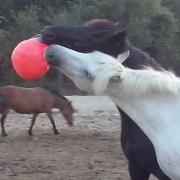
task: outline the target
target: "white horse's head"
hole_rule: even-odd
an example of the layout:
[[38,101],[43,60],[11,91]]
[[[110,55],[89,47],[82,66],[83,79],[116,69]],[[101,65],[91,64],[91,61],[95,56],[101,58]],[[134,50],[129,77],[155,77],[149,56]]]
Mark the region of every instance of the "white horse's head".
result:
[[78,88],[84,91],[89,91],[94,92],[97,94],[102,94],[106,89],[109,83],[113,83],[114,84],[118,83],[122,80],[125,69],[121,64],[121,63],[129,57],[129,50],[124,53],[119,55],[117,59],[103,53],[95,51],[96,52],[88,53],[80,53],[70,49],[57,45],[52,45],[47,48],[47,49],[45,53],[46,58],[51,65],[55,65],[75,83]]

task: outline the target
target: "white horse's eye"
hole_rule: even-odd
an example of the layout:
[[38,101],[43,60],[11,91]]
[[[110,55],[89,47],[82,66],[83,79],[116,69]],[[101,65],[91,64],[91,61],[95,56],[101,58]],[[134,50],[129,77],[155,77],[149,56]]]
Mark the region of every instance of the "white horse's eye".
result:
[[92,79],[92,77],[90,73],[86,70],[84,70],[84,74],[88,79]]

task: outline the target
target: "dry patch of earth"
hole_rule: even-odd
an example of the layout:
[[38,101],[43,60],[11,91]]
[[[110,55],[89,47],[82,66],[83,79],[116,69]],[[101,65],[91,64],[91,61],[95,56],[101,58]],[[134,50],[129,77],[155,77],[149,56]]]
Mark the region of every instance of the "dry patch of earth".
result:
[[57,127],[60,133],[59,135],[54,135],[52,129],[51,125],[45,114],[41,114],[38,118],[34,128],[34,137],[29,137],[27,133],[31,118],[31,115],[23,115],[11,112],[8,117],[5,124],[8,137],[0,137],[0,180],[129,180],[128,168],[126,159],[122,151],[119,139],[120,139],[120,117],[114,105],[107,97],[75,96],[67,97],[72,100],[75,107],[78,111],[75,115],[75,121],[73,129],[67,125],[61,114],[56,111],[53,114]]

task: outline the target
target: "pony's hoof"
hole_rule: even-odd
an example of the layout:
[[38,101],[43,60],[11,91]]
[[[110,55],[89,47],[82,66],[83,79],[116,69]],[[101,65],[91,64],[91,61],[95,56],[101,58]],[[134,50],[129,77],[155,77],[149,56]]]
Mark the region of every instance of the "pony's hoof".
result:
[[32,136],[34,134],[32,132],[28,132],[29,136]]
[[73,122],[68,123],[69,126],[72,127],[74,126]]
[[57,131],[55,131],[54,134],[56,135],[61,134]]
[[4,137],[8,136],[8,134],[6,133],[2,133],[3,138]]

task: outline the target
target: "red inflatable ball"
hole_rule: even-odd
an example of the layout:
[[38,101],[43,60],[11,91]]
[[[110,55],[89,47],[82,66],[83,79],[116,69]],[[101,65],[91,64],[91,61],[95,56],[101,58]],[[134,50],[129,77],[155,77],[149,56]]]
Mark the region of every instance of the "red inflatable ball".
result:
[[19,43],[15,48],[12,53],[12,54],[11,58],[13,67],[18,75],[22,78],[26,80],[33,80],[41,78],[46,74],[49,68],[48,64],[45,58],[44,57],[44,52],[45,50],[48,46],[45,44],[41,43],[38,39],[32,38],[31,39],[25,40]]

